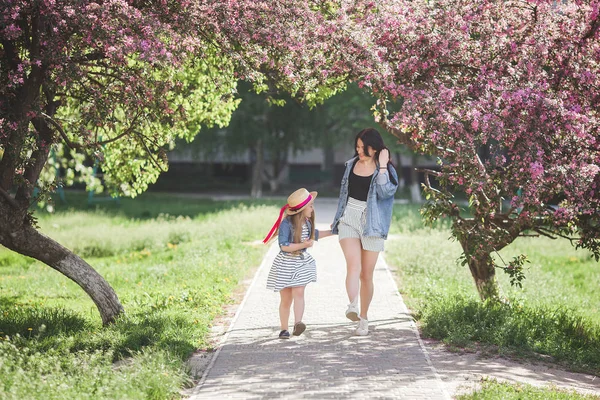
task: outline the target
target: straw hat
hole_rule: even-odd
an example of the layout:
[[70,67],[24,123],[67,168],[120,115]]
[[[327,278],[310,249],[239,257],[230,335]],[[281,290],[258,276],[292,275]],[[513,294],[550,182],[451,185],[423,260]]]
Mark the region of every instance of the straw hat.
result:
[[296,214],[300,212],[316,198],[318,194],[316,191],[308,192],[308,189],[302,188],[297,190],[290,195],[287,200],[287,207],[285,211],[286,215],[292,215]]
[[317,197],[318,191],[308,192],[306,188],[301,188],[292,193],[287,200],[287,204],[282,207],[278,217],[273,226],[263,241],[265,244],[269,242],[279,227],[284,215],[294,215],[299,213],[307,207]]

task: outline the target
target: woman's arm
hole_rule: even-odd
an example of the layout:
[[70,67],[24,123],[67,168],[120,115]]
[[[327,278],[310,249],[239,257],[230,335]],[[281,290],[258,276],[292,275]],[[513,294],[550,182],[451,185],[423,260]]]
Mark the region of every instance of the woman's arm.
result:
[[[398,187],[398,180],[396,172],[393,166],[389,162],[389,150],[383,148],[379,155],[379,173],[376,179],[376,189],[377,197],[381,199],[385,199],[393,197]],[[394,181],[389,178],[393,177]]]

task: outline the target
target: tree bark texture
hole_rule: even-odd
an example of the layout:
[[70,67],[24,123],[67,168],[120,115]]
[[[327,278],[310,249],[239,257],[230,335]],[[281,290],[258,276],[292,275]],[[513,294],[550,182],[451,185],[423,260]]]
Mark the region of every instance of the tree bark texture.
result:
[[[482,241],[489,241],[493,239],[485,234],[483,228],[472,219],[454,221],[454,227],[455,235],[461,245],[463,252],[467,259],[467,262],[481,300],[488,300],[499,299],[499,288],[495,273],[495,265],[489,250],[485,250],[481,246]],[[495,241],[494,241],[498,250],[505,246]],[[486,246],[487,249],[495,247],[493,246]]]
[[71,251],[52,239],[44,235],[28,224],[22,217],[18,218],[19,213],[15,213],[12,206],[4,199],[0,199],[0,244],[11,250],[38,260],[46,264],[69,278],[79,285],[91,298],[99,310],[103,324],[107,324],[113,322],[117,316],[123,312],[123,308],[115,292],[105,279],[83,260]]
[[495,267],[490,255],[479,258],[472,257],[468,263],[469,267],[481,300],[495,299],[499,299],[499,288],[495,273]]

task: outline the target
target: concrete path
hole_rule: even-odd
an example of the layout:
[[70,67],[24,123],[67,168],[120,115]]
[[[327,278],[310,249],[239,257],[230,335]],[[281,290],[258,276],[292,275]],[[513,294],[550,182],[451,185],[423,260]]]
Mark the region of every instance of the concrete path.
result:
[[[365,337],[352,336],[355,324],[344,317],[347,301],[344,285],[345,263],[336,235],[319,241],[310,251],[317,261],[318,282],[308,285],[305,293],[306,308],[303,320],[307,326],[306,332],[300,336],[285,340],[278,339],[279,325],[278,310],[279,294],[265,289],[268,271],[278,249],[277,243],[273,244],[256,274],[230,326],[199,383],[189,400],[226,398],[247,399],[282,398],[346,399],[350,398],[441,399],[450,398],[431,362],[412,319],[409,315],[382,255],[375,269],[375,293],[369,313],[370,321],[370,334]],[[317,228],[328,229],[335,210],[335,202],[316,199]],[[290,326],[294,323],[291,315]]]

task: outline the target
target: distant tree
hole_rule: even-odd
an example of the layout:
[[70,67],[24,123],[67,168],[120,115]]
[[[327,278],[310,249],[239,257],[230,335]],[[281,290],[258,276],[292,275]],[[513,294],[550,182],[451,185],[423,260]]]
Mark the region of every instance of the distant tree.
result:
[[287,170],[289,152],[311,149],[314,145],[314,135],[311,136],[309,121],[310,115],[308,106],[300,104],[285,94],[267,95],[263,93],[257,94],[250,83],[241,81],[238,85],[238,99],[242,101],[232,117],[228,127],[207,129],[198,134],[197,140],[186,147],[201,155],[206,159],[213,160],[217,155],[225,160],[242,155],[250,154],[253,165],[251,196],[261,198],[263,182],[269,182],[271,192],[275,192],[283,178],[282,173]]
[[356,84],[349,84],[347,88],[313,108],[307,116],[311,140],[314,145],[322,147],[324,152],[324,169],[330,177],[328,184],[334,187],[339,186],[339,181],[335,180],[334,171],[334,150],[341,146],[348,146],[351,150],[354,137],[363,127],[374,125],[372,108],[377,100],[364,91],[359,89]]

